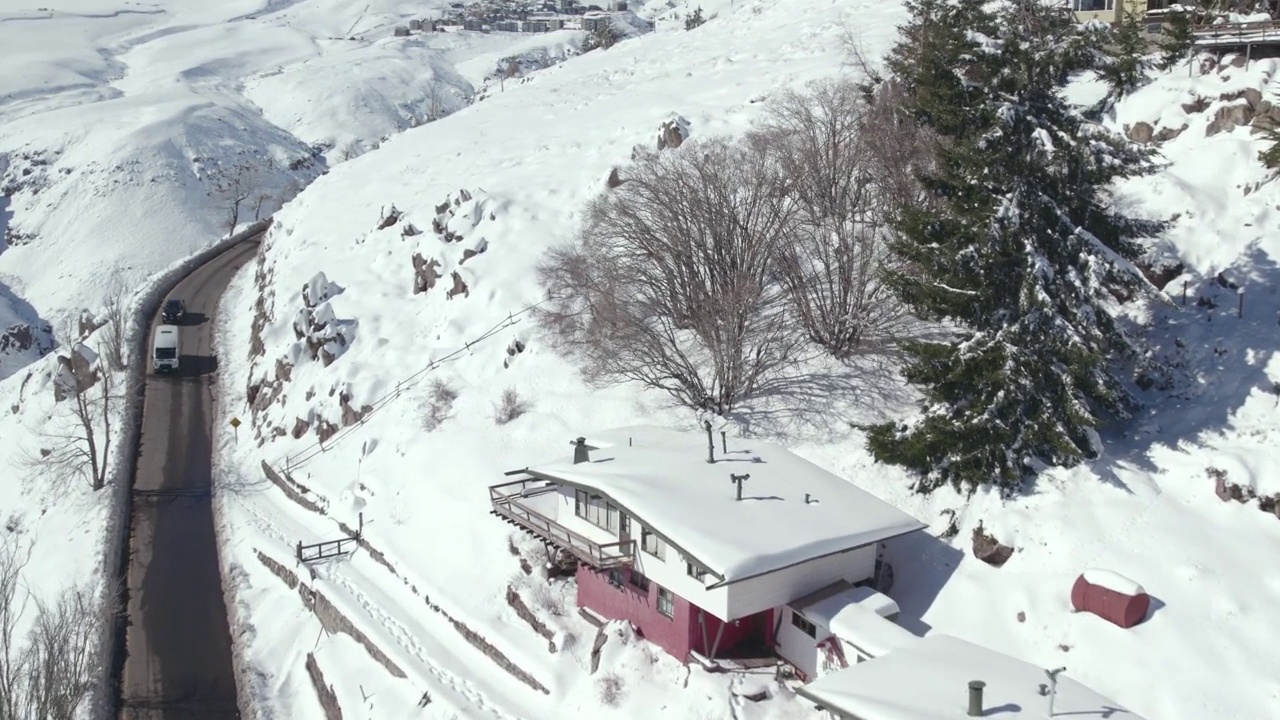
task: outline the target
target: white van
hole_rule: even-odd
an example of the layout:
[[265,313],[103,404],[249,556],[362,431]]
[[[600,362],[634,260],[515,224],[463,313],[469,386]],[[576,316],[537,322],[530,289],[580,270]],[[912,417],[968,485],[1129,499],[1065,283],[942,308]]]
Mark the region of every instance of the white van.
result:
[[177,326],[164,324],[156,327],[153,344],[153,353],[152,362],[153,370],[158,373],[171,372],[176,372],[179,366],[180,349],[179,344],[179,330]]

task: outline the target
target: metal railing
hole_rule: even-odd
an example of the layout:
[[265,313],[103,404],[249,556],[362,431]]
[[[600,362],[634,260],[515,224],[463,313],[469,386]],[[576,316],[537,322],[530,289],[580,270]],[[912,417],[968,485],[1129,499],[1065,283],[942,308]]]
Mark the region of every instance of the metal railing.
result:
[[1280,22],[1273,20],[1264,21],[1233,23],[1222,23],[1198,27],[1193,30],[1196,45],[1267,43],[1280,43]]
[[556,486],[541,480],[521,479],[489,487],[493,512],[532,533],[547,542],[572,554],[580,560],[598,568],[610,568],[628,565],[632,562],[635,548],[635,540],[623,540],[607,543],[599,543],[562,525],[520,501],[546,494],[558,492]]

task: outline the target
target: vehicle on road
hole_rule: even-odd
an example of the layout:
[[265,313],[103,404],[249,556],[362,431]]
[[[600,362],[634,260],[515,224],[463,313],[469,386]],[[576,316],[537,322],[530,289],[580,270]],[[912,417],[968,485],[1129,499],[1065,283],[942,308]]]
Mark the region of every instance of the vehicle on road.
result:
[[180,348],[179,343],[179,329],[176,325],[163,324],[156,327],[153,343],[152,362],[153,369],[156,373],[177,372],[179,365]]
[[165,323],[174,324],[181,323],[185,317],[186,309],[185,302],[180,299],[170,299],[163,304],[162,313],[162,319]]

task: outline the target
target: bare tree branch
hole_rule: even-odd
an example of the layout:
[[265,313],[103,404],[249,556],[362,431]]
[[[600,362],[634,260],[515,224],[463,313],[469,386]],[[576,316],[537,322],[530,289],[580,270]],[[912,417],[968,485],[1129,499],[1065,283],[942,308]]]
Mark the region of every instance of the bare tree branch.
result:
[[95,365],[81,353],[82,344],[75,343],[69,356],[59,356],[59,370],[54,382],[60,390],[61,398],[58,404],[62,417],[56,412],[51,421],[53,428],[41,432],[41,448],[35,452],[27,452],[22,462],[29,472],[52,479],[61,486],[86,481],[94,491],[104,489],[110,464],[110,450],[113,430],[111,421],[112,403],[119,398],[115,383],[116,375],[101,363]]
[[773,272],[774,245],[793,213],[779,169],[762,147],[716,140],[688,143],[679,150],[641,156],[628,174],[626,184],[591,203],[581,237],[575,244],[552,252],[540,270],[540,278],[553,297],[540,316],[560,341],[582,353],[588,378],[598,381],[632,380],[667,392],[682,404],[723,414],[792,356],[796,335],[788,330],[782,292]]
[[888,218],[900,193],[917,191],[908,166],[888,164],[901,160],[892,116],[877,112],[863,88],[848,78],[811,84],[805,92],[786,91],[770,107],[767,119],[756,140],[769,148],[788,179],[788,192],[796,204],[796,219],[789,225],[776,257],[792,309],[811,340],[838,359],[847,360],[857,354],[891,348],[915,323],[881,280],[883,269],[894,260],[887,249]]
[[103,336],[101,344],[102,356],[106,358],[111,371],[120,371],[124,369],[125,361],[125,336],[128,308],[128,298],[123,288],[118,286],[108,293],[102,313],[102,319],[105,323],[102,330]]

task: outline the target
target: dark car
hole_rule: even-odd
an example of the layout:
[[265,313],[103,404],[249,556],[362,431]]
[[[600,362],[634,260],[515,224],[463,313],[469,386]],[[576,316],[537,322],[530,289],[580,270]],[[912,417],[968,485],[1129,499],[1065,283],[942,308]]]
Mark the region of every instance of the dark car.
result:
[[169,299],[164,305],[162,309],[162,318],[165,323],[178,323],[182,321],[185,316],[186,310],[184,301],[177,299]]

